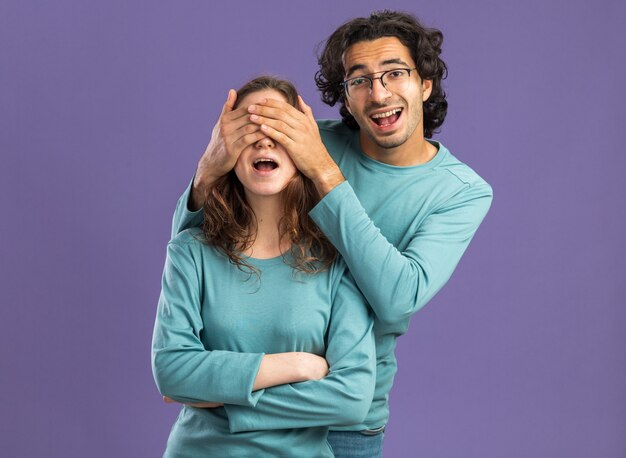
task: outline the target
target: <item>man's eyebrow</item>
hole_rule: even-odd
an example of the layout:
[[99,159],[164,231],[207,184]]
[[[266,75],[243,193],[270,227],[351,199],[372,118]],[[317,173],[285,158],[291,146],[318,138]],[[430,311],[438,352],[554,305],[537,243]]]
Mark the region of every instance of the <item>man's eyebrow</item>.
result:
[[406,62],[399,58],[395,58],[393,59],[389,59],[382,62],[382,65],[397,64],[404,65],[408,67],[410,66],[406,63]]
[[348,70],[346,77],[348,77],[353,73],[358,70],[360,70],[366,68],[365,65],[361,64],[356,64],[352,66],[348,69]]
[[[392,64],[399,64],[408,67],[410,66],[406,62],[399,58],[394,58],[392,59],[388,59],[381,62],[381,66],[384,66]],[[358,70],[361,70],[366,68],[367,67],[363,64],[355,64],[349,68],[347,74],[346,73],[346,78],[350,77],[351,74]]]

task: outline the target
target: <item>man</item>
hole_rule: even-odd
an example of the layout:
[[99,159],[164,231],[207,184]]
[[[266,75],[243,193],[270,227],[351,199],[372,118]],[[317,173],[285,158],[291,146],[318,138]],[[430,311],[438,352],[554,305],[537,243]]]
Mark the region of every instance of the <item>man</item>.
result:
[[[336,456],[381,457],[383,432],[388,419],[388,397],[397,367],[394,352],[397,337],[407,331],[411,316],[431,299],[449,278],[490,206],[492,198],[491,187],[468,167],[459,161],[440,143],[428,140],[444,121],[448,105],[440,83],[448,70],[439,56],[443,37],[440,31],[423,27],[411,14],[383,11],[346,22],[330,36],[319,58],[320,69],[315,78],[324,102],[331,106],[339,102],[342,121],[315,121],[310,108],[300,99],[301,112],[283,102],[271,100],[233,111],[234,95],[231,91],[206,151],[200,160],[193,183],[179,201],[174,222],[174,232],[200,223],[202,202],[211,183],[232,169],[242,148],[267,136],[282,144],[302,172],[314,181],[322,199],[310,214],[345,259],[357,283],[376,315],[377,381],[373,403],[363,424],[332,429],[329,439]],[[258,402],[259,424],[238,422],[238,410],[227,408],[232,431],[262,429],[263,399]]]

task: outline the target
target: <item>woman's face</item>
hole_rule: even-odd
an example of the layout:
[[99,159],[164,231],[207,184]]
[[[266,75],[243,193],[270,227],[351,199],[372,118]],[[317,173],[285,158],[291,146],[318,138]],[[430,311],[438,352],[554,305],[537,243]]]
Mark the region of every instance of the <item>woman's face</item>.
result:
[[[271,196],[279,194],[296,174],[297,170],[293,162],[283,146],[268,137],[264,138],[244,149],[236,162],[234,170],[245,190],[247,195],[264,196]],[[247,107],[265,98],[287,101],[281,93],[272,89],[265,89],[247,95],[239,101],[238,107]]]

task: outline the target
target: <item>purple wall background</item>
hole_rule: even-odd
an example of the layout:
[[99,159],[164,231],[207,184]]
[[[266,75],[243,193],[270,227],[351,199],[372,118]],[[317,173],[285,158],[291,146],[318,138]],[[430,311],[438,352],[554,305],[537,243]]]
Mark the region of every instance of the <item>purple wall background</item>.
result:
[[444,31],[450,113],[439,139],[490,182],[495,189],[495,204],[448,286],[416,317],[398,349],[400,368],[391,400],[392,416],[386,438],[386,457],[486,458],[493,457],[626,457],[626,320],[624,168],[624,53],[626,13],[623,1],[432,2],[367,2],[227,2],[214,6],[209,2],[3,2],[0,6],[0,201],[2,205],[0,341],[0,455],[14,457],[159,457],[177,408],[162,404],[150,373],[149,346],[166,244],[175,201],[189,180],[228,90],[261,71],[277,73],[294,80],[318,117],[336,117],[336,110],[322,106],[314,89],[315,45],[346,19],[383,7],[409,10]]

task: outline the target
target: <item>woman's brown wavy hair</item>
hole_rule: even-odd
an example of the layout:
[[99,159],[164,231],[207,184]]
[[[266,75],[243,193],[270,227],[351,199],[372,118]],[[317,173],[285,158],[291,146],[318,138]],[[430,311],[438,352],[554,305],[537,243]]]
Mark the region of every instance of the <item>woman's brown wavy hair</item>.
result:
[[[233,170],[213,183],[204,206],[204,222],[202,228],[205,242],[216,247],[229,258],[231,262],[244,272],[258,274],[257,269],[248,263],[243,253],[250,248],[256,237],[256,216],[246,200],[243,186]],[[336,250],[308,215],[310,210],[318,203],[320,197],[312,181],[298,171],[281,193],[284,210],[278,229],[282,240],[287,239],[292,242],[292,247],[282,258],[297,271],[312,274],[325,270],[330,266],[336,257]],[[288,103],[295,107],[298,105],[296,88],[290,82],[271,76],[260,76],[242,86],[237,92],[237,103],[249,94],[267,89],[274,90],[284,95]]]

